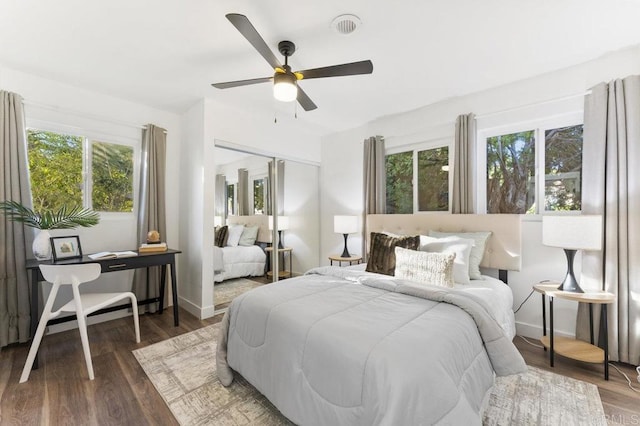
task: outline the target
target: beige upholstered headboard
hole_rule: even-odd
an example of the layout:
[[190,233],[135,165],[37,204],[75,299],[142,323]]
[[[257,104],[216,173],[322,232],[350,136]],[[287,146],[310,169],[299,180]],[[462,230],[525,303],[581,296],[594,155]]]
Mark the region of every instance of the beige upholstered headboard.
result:
[[521,267],[521,216],[513,214],[488,214],[482,215],[464,214],[384,214],[382,215],[368,215],[366,227],[367,237],[367,252],[371,232],[387,232],[400,235],[428,235],[429,230],[445,232],[462,232],[491,231],[492,234],[488,241],[483,260],[480,266],[504,270],[519,271]]
[[251,215],[247,216],[229,216],[227,221],[229,225],[238,224],[242,224],[246,226],[258,226],[259,229],[256,241],[260,242],[269,243],[271,242],[271,233],[268,228],[268,215]]

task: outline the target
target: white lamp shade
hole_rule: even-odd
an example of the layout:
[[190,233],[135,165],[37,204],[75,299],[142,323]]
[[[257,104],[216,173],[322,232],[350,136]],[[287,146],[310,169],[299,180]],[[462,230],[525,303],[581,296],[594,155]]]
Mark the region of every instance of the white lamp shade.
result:
[[[288,230],[289,228],[289,217],[287,216],[278,216],[278,230],[282,231],[283,230]],[[268,219],[268,224],[269,230],[273,230],[273,216],[269,216]]]
[[341,234],[347,234],[354,233],[358,231],[358,216],[342,215],[334,216],[334,232]]
[[542,226],[543,230],[543,234],[542,241],[544,245],[549,246],[575,250],[602,250],[602,233],[603,227],[601,215],[573,215],[571,216],[543,216]]

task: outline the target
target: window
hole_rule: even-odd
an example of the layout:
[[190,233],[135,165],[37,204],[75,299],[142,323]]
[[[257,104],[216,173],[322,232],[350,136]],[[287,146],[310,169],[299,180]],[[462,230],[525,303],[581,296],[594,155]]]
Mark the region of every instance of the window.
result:
[[[543,213],[549,211],[579,211],[581,207],[582,143],[583,125],[562,126],[542,126],[512,133],[504,133],[486,137],[486,213],[505,213],[528,214]],[[544,164],[544,174],[538,173],[538,164]]]
[[258,215],[260,214],[264,214],[264,200],[265,178],[253,179],[253,194],[254,214]]
[[[386,181],[386,214],[413,214],[415,205],[418,212],[435,211],[449,211],[449,148],[445,146],[431,149],[408,151],[390,154],[385,157]],[[418,183],[414,186],[414,174]]]
[[442,147],[434,149],[418,151],[418,211],[448,211],[449,207],[449,168],[448,147]]
[[227,215],[234,215],[235,213],[235,187],[236,187],[235,183],[227,183]]
[[545,131],[545,211],[564,211],[581,210],[582,153],[583,125],[553,129]]
[[81,205],[102,212],[132,212],[134,204],[134,150],[132,146],[94,141],[82,135],[75,135],[35,129],[27,129],[29,165],[33,203],[36,210],[58,210],[62,205],[73,206]]
[[386,184],[386,214],[392,214],[413,213],[413,150],[385,156]]
[[491,137],[487,139],[487,213],[522,213],[531,212],[535,199],[535,131],[531,130],[521,132]]

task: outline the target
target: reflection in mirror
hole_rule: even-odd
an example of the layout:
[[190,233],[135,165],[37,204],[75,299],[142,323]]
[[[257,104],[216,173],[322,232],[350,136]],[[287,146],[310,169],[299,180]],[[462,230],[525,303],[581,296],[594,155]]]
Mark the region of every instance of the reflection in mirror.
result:
[[214,197],[214,223],[216,227],[213,265],[214,269],[214,304],[216,312],[225,310],[234,298],[243,293],[271,281],[266,272],[272,269],[267,263],[268,258],[266,250],[271,244],[272,237],[268,228],[265,204],[270,204],[267,188],[268,167],[273,158],[239,152],[219,147],[215,148],[216,163]]
[[[264,284],[302,274],[320,263],[319,244],[319,167],[315,165],[240,152],[216,146],[216,177],[214,217],[216,232],[214,255],[214,289],[215,311],[221,311],[228,307],[233,298],[249,290]],[[256,258],[249,258],[252,251]]]

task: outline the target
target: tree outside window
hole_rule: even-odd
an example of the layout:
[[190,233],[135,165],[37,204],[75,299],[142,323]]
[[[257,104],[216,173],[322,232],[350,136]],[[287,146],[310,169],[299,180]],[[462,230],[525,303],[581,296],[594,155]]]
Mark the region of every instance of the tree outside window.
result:
[[133,147],[102,142],[92,142],[92,151],[92,204],[94,210],[108,212],[133,212],[133,207]]
[[[449,211],[449,148],[445,146],[431,149],[401,152],[385,156],[386,180],[386,214],[412,214],[416,205],[419,212],[434,211]],[[416,182],[417,190],[414,195],[414,170],[417,170]]]
[[449,207],[449,151],[447,146],[439,148],[421,151],[418,152],[418,211],[448,211]]
[[582,153],[583,125],[579,125],[548,130],[545,131],[545,211],[566,211],[581,210]]
[[82,176],[83,168],[83,137],[38,130],[27,129],[28,145],[28,158],[34,211],[52,210],[57,211],[63,206],[83,206],[83,180]]
[[394,214],[413,213],[413,151],[387,155],[385,158],[386,180],[386,214]]
[[234,215],[235,213],[235,184],[227,184],[227,215]]
[[491,137],[487,138],[487,213],[508,213],[523,214],[531,211],[535,202],[535,130],[521,132]]
[[[33,203],[35,211],[52,210],[56,211],[63,206],[71,207],[80,206],[103,212],[132,212],[134,204],[134,159],[134,149],[130,146],[104,142],[94,142],[83,136],[60,133],[35,129],[27,129],[30,180]],[[90,164],[83,164],[84,154],[89,149],[91,153]]]
[[265,179],[262,178],[258,179],[253,179],[253,190],[254,210],[254,214],[258,215],[259,214],[264,214],[264,185]]
[[[549,128],[540,128],[513,133],[487,137],[486,142],[486,193],[487,213],[533,214],[548,211],[580,211],[581,204],[583,124],[565,127]],[[536,175],[536,158],[539,165],[544,163],[544,174]]]

